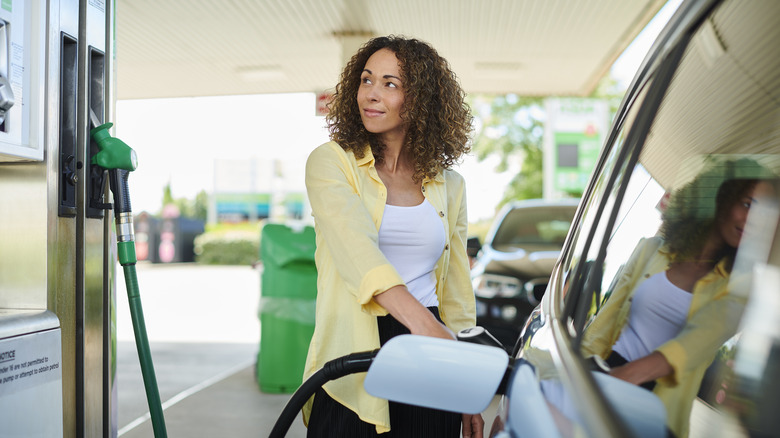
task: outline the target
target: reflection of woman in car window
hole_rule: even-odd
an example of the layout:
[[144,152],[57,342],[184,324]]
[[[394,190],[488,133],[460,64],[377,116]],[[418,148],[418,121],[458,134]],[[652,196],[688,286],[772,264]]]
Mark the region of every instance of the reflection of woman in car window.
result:
[[767,184],[755,179],[723,179],[740,173],[735,162],[702,173],[673,195],[663,216],[660,236],[641,241],[623,269],[610,297],[586,331],[582,346],[585,356],[597,355],[607,360],[613,376],[653,390],[666,406],[668,427],[679,437],[687,436],[689,414],[703,375],[721,344],[734,334],[741,309],[740,301],[730,294],[727,288],[734,257],[744,229],[748,212],[757,192]]

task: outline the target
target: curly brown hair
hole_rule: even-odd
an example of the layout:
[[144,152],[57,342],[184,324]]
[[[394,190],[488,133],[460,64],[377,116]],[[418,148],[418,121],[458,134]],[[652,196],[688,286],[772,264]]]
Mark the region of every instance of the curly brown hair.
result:
[[[660,232],[672,254],[672,261],[689,260],[698,256],[705,242],[720,218],[724,217],[733,206],[760,181],[772,176],[770,172],[751,159],[742,159],[713,162],[690,182],[682,187],[673,194],[662,216],[663,221]],[[727,268],[732,264],[737,249],[725,245],[715,259],[727,258]]]
[[470,150],[469,139],[473,129],[471,111],[465,100],[465,95],[449,65],[429,44],[418,40],[392,35],[370,39],[348,62],[342,73],[326,117],[331,140],[336,141],[343,149],[353,152],[359,159],[365,155],[365,147],[368,143],[377,162],[381,164],[386,147],[377,135],[369,132],[364,127],[356,100],[362,72],[370,56],[381,49],[390,49],[399,61],[405,94],[400,116],[408,125],[405,147],[414,161],[414,181],[434,177],[440,170],[449,168]]
[[[704,217],[696,214],[695,208],[682,204],[687,201],[684,196],[677,196],[678,202],[672,201],[665,215],[661,231],[667,245],[672,254],[672,261],[683,261],[695,258],[703,247],[705,242],[720,218],[724,217],[737,202],[758,183],[758,179],[731,179],[722,183],[715,199],[715,205],[710,215]],[[724,245],[715,259],[726,257],[731,263],[737,249]]]

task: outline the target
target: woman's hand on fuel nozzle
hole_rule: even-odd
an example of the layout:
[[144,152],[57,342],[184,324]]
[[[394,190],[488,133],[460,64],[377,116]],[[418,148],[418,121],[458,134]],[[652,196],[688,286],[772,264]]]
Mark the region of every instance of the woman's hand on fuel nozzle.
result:
[[484,422],[481,414],[462,414],[462,434],[463,438],[483,438]]
[[416,334],[426,336],[434,337],[451,340],[457,340],[456,336],[453,331],[452,331],[444,325],[434,319],[435,324],[432,324],[430,328],[426,330],[418,332],[412,331],[412,334]]
[[411,334],[427,336],[453,340],[456,339],[455,335],[452,331],[437,320],[432,313],[417,300],[408,290],[405,286],[399,285],[393,287],[382,293],[375,295],[373,299],[381,306],[389,312],[393,317],[410,330]]

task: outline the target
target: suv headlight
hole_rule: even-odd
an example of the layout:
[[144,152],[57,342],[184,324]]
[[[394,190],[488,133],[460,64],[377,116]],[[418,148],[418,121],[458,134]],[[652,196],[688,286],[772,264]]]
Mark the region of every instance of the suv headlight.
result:
[[521,291],[521,284],[519,280],[513,277],[494,274],[481,274],[474,277],[472,281],[473,288],[476,296],[483,298],[510,297],[516,296]]

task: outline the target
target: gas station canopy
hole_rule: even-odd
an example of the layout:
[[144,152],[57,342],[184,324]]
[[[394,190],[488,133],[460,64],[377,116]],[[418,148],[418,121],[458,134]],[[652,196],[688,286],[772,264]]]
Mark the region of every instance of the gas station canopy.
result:
[[369,37],[392,34],[418,38],[430,43],[448,60],[467,92],[579,96],[588,95],[624,50],[667,0],[369,0],[116,0],[117,99],[130,99],[324,91],[333,88],[345,62]]

